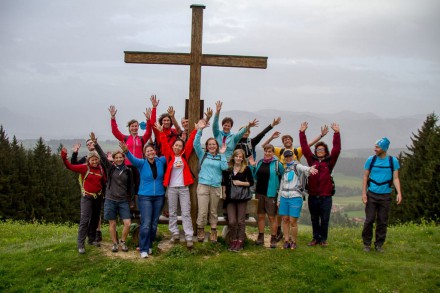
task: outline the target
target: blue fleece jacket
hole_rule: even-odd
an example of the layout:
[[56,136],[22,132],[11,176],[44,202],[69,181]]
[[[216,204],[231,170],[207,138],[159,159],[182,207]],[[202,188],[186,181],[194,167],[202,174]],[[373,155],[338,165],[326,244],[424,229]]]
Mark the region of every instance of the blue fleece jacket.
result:
[[201,165],[198,177],[198,183],[210,186],[217,187],[221,187],[222,177],[222,171],[228,169],[228,166],[226,158],[224,154],[218,154],[214,156],[207,152],[206,154],[206,158],[203,160],[204,155],[205,157],[205,152],[202,147],[200,141],[201,141],[202,131],[200,128],[197,132],[194,142],[194,149],[199,160],[199,162],[203,161],[202,165]]
[[[232,156],[233,151],[234,151],[237,144],[247,130],[247,127],[243,127],[238,133],[234,134],[230,131],[226,137],[226,141],[225,141],[227,148],[224,155],[228,161],[231,156]],[[214,138],[216,139],[220,146],[222,145],[223,141],[223,136],[221,131],[219,127],[219,117],[216,113],[214,116],[213,126],[212,126]]]
[[129,161],[139,170],[140,176],[140,183],[138,193],[139,196],[164,196],[165,192],[163,183],[165,171],[166,157],[155,157],[155,161],[157,170],[157,175],[156,179],[153,178],[153,174],[148,160],[136,158],[130,151],[126,155]]

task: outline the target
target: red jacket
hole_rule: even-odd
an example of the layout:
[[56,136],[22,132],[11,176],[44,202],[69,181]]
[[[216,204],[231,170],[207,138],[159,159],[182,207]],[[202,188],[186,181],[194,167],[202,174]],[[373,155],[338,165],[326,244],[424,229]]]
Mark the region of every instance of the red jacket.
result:
[[[156,120],[156,108],[153,108],[150,119],[147,123],[146,129],[144,134],[142,137],[140,136],[133,137],[132,135],[125,135],[120,132],[117,124],[115,119],[111,119],[111,124],[112,132],[116,139],[120,141],[124,141],[126,143],[129,150],[135,157],[143,159],[143,146],[147,143],[150,138],[152,134],[152,126]],[[131,163],[126,157],[125,162],[126,165],[131,165]]]
[[[64,163],[67,168],[72,171],[81,174],[82,179],[84,183],[83,186],[86,193],[91,195],[100,193],[105,185],[105,173],[100,165],[97,167],[93,167],[87,164],[73,165],[67,159],[67,153],[61,151],[61,156]],[[89,169],[89,173],[86,179],[84,181],[84,177]]]
[[335,166],[341,150],[341,144],[340,133],[334,133],[333,138],[333,147],[329,155],[323,159],[318,159],[311,150],[308,145],[306,136],[305,132],[300,131],[299,135],[300,139],[300,143],[304,157],[306,158],[309,166],[315,166],[316,169],[318,169],[318,174],[314,175],[310,175],[308,178],[308,192],[310,196],[331,196],[333,188],[331,178],[331,174]]
[[[183,173],[183,177],[184,185],[187,186],[191,185],[194,181],[187,161],[189,158],[193,150],[193,144],[197,130],[195,128],[191,133],[185,145],[184,149],[181,154],[181,158],[184,166]],[[175,158],[174,152],[169,144],[168,145],[167,135],[160,131],[159,135],[162,147],[162,151],[167,160],[167,168],[164,176],[164,180],[163,184],[167,187],[169,184],[170,179],[173,165]]]

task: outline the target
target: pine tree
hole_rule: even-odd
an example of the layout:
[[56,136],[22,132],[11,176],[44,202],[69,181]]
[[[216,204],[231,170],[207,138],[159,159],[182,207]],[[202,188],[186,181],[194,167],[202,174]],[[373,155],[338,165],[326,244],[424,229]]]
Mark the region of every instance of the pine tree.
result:
[[412,144],[400,157],[401,168],[400,171],[400,178],[403,200],[401,205],[392,207],[390,218],[390,222],[406,222],[410,221],[419,222],[423,219],[440,222],[440,128],[438,124],[438,116],[432,113],[427,118],[418,133],[411,138]]

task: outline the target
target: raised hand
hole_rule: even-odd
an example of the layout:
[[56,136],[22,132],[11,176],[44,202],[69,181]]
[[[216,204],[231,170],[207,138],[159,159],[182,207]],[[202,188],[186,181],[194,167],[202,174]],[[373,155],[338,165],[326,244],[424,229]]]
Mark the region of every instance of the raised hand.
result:
[[128,152],[128,148],[125,142],[121,140],[119,143],[119,146],[124,153],[127,153]]
[[63,146],[61,150],[61,152],[67,154],[67,148]]
[[225,143],[224,142],[219,150],[219,153],[222,154],[224,154],[226,151],[227,147]]
[[111,105],[108,109],[111,115],[112,116],[110,117],[114,119],[116,115],[117,111],[114,105]]
[[218,101],[215,103],[216,107],[216,113],[219,114],[221,110],[222,106],[222,102],[220,101]]
[[328,126],[326,125],[322,126],[321,127],[321,137],[324,137],[329,131]]
[[201,121],[200,119],[196,125],[196,128],[199,129],[203,129],[207,127],[208,125],[209,127],[209,122],[205,121],[207,120],[201,119]]
[[160,100],[157,100],[156,95],[151,95],[150,100],[154,109],[155,108],[159,105]]
[[276,117],[278,118],[275,118],[271,124],[272,128],[273,127],[281,123],[281,117]]
[[279,131],[275,131],[271,136],[271,140],[278,138],[281,134]]
[[255,120],[249,122],[248,125],[248,129],[250,129],[252,127],[258,127],[259,121],[257,119],[253,119]]
[[209,121],[213,114],[213,110],[209,107],[208,107],[205,113],[206,119],[208,121]]
[[172,106],[169,106],[167,110],[167,113],[171,116],[169,117],[174,117],[175,113],[175,111]]
[[151,108],[146,108],[146,110],[143,114],[145,115],[146,121],[149,121],[151,116],[151,112],[152,112]]
[[302,124],[301,122],[300,130],[301,132],[305,132],[307,130],[308,126],[308,122],[303,122]]
[[78,152],[81,146],[81,144],[79,143],[75,144],[74,144],[72,148],[72,151],[76,153]]
[[94,144],[97,144],[97,138],[94,133],[95,132],[91,132],[90,134],[90,138]]
[[332,130],[336,133],[339,133],[340,130],[339,125],[340,124],[332,123],[331,126]]
[[160,132],[164,131],[163,130],[163,126],[161,125],[157,122],[155,122],[154,127]]

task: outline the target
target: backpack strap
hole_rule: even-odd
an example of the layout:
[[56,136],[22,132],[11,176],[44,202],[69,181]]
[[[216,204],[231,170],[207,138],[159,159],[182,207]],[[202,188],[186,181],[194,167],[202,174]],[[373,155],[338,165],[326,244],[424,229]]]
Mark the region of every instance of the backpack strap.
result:
[[279,154],[280,158],[283,154],[285,150],[285,148],[282,148],[280,151],[280,156]]
[[390,168],[391,172],[391,179],[384,182],[378,182],[372,179],[371,178],[371,171],[374,166],[375,161],[377,160],[377,156],[374,156],[369,167],[370,176],[367,182],[367,186],[369,186],[371,181],[372,182],[378,186],[381,185],[388,184],[390,188],[393,184],[393,180],[394,166],[393,157],[391,156],[389,156],[389,166],[383,167],[381,168]]
[[294,148],[293,150],[294,154],[298,161],[300,160],[299,155],[297,148]]

